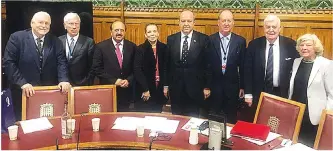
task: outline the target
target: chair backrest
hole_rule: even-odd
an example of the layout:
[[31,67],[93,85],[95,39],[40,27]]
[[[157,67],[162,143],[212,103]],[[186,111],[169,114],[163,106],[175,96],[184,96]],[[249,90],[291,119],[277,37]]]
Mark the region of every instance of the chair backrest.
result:
[[35,88],[34,86],[35,93],[34,95],[30,97],[26,97],[25,94],[22,94],[22,120],[26,120],[35,118],[44,117],[49,117],[60,116],[64,113],[65,102],[67,102],[70,94],[68,93],[62,93],[58,87],[59,86],[36,86]]
[[333,111],[331,110],[323,110],[318,128],[318,129],[316,137],[314,144],[314,149],[319,150],[333,150],[332,128],[333,126]]
[[117,112],[117,103],[116,90],[116,86],[114,85],[97,85],[93,86],[88,86],[72,87],[71,90],[71,97],[69,103],[70,109],[71,107],[72,114],[91,113],[112,112]]
[[280,97],[266,93],[262,92],[260,96],[259,102],[257,108],[254,120],[254,123],[263,124],[270,126],[272,132],[281,134],[283,138],[291,139],[295,143],[297,143],[300,128],[305,108],[305,104],[290,100]]

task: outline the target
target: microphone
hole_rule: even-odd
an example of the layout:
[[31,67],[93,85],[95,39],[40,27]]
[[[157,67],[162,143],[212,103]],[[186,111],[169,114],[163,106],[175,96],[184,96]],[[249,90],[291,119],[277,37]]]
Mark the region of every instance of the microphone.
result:
[[149,135],[150,141],[149,146],[149,150],[151,150],[152,144],[154,140],[158,135],[158,133],[154,131],[151,131]]
[[84,112],[80,114],[79,123],[78,132],[77,136],[77,140],[76,149],[79,150],[80,134],[80,130],[82,117],[87,113],[85,112]]

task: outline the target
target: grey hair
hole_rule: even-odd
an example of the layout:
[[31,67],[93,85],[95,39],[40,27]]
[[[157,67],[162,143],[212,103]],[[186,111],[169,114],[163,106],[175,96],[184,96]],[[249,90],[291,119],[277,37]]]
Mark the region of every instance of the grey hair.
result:
[[301,51],[299,46],[300,46],[301,43],[305,41],[313,41],[315,53],[317,56],[321,56],[323,53],[324,49],[322,44],[318,37],[314,34],[305,34],[301,36],[297,39],[296,48],[299,53]]
[[268,14],[264,20],[264,25],[267,21],[268,22],[276,20],[278,21],[278,25],[280,28],[281,21],[279,17],[275,15],[271,14]]
[[76,13],[69,12],[71,13],[67,13],[64,17],[64,23],[68,22],[70,19],[77,17],[79,20],[80,23],[81,21],[79,15]]

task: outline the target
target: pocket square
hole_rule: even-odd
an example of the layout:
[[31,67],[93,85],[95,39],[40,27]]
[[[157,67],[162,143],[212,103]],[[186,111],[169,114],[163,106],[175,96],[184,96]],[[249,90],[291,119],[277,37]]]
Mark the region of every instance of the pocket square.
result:
[[286,61],[289,60],[293,59],[291,58],[285,58]]

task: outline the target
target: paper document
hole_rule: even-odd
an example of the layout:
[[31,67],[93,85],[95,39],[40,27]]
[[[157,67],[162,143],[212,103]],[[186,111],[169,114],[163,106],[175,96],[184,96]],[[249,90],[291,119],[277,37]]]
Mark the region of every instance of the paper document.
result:
[[115,122],[113,123],[115,124],[112,128],[112,129],[127,130],[132,130],[132,131],[136,130],[137,125],[139,124],[143,124],[146,130],[147,129],[153,130],[158,132],[159,131],[163,133],[175,133],[179,124],[179,121],[175,120],[168,120],[167,118],[163,117],[146,116],[145,118],[129,117],[123,117],[117,118]]
[[275,149],[273,150],[282,151],[314,151],[316,150],[300,143],[296,143],[298,144],[294,144],[290,146],[286,147],[278,148],[279,149]]
[[258,145],[263,145],[281,136],[281,135],[276,133],[270,132],[269,133],[267,137],[266,141],[262,141],[257,139],[254,139],[250,138],[237,135],[232,135],[234,136],[241,137],[243,139]]
[[44,130],[51,129],[53,126],[46,117],[41,117],[43,118],[32,119],[30,120],[20,121],[20,124],[24,133],[25,134],[33,132],[40,131]]

